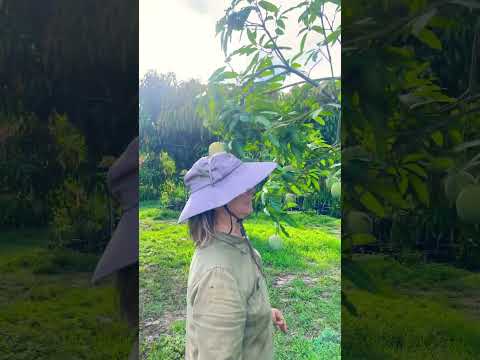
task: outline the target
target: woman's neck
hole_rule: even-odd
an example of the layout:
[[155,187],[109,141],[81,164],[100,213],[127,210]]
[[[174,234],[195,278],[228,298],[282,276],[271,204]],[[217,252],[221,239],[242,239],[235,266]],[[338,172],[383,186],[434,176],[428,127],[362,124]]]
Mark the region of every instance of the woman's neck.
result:
[[[234,217],[230,218],[230,216],[223,208],[220,210],[215,212],[215,220],[214,229],[216,232],[229,233],[229,231],[231,235],[242,237],[240,225]],[[230,231],[231,228],[231,233]]]

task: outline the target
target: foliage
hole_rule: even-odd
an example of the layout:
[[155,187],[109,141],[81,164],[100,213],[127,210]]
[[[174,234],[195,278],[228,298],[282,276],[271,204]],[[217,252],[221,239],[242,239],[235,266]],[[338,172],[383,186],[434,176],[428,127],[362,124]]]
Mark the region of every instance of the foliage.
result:
[[[320,191],[321,184],[320,177],[328,177],[339,158],[338,151],[339,127],[337,122],[335,140],[329,144],[322,135],[322,129],[330,142],[334,136],[323,129],[325,125],[325,117],[339,119],[340,81],[333,75],[325,79],[313,79],[308,76],[306,65],[311,62],[318,63],[317,57],[325,51],[328,55],[324,57],[331,65],[332,61],[329,49],[334,42],[339,41],[339,27],[333,28],[324,11],[325,3],[320,1],[302,2],[282,11],[276,4],[265,1],[257,2],[235,0],[217,24],[217,30],[230,72],[225,66],[216,70],[211,76],[205,93],[198,108],[208,128],[228,145],[229,150],[239,157],[261,160],[275,160],[280,166],[264,185],[262,191],[257,197],[266,213],[277,223],[279,231],[286,232],[281,220],[294,224],[284,211],[292,206],[281,203],[286,193],[308,196]],[[300,11],[298,22],[305,26],[301,29],[302,39],[297,53],[287,57],[286,50],[292,50],[280,44],[286,31],[285,22],[292,11]],[[228,53],[230,40],[235,32],[246,32],[248,37],[240,47]],[[302,85],[286,95],[278,94],[279,90],[292,86],[285,84],[289,75],[301,78]],[[241,71],[234,71],[230,62],[233,57],[246,56],[250,58],[249,65]],[[305,49],[306,36],[317,37],[317,45],[311,49]],[[323,26],[325,21],[330,24],[330,30]],[[297,62],[303,57],[304,65]],[[341,6],[336,1],[338,13]]]
[[[475,53],[478,49],[476,40],[478,10],[468,2],[441,2],[427,1],[417,2],[380,0],[366,4],[356,3],[344,13],[343,31],[349,40],[343,44],[344,71],[342,76],[349,85],[343,92],[342,177],[343,195],[342,210],[344,214],[356,210],[367,212],[374,221],[374,236],[353,238],[344,234],[345,275],[356,273],[347,269],[355,263],[347,261],[355,250],[371,246],[372,251],[393,253],[396,257],[407,249],[421,251],[424,258],[454,262],[459,265],[472,266],[474,261],[470,258],[478,247],[478,227],[461,223],[444,192],[444,178],[464,169],[478,176],[478,95],[475,90],[479,80],[476,71]],[[460,23],[453,22],[454,17],[465,19]],[[357,278],[357,284],[369,280]]]
[[[6,227],[15,226],[34,226],[47,222],[48,213],[45,204],[45,197],[51,187],[57,185],[59,181],[58,177],[50,176],[58,172],[59,167],[53,159],[55,155],[54,149],[44,145],[51,142],[51,135],[48,129],[44,127],[34,114],[22,111],[16,114],[0,113],[0,127],[3,134],[2,145],[0,149],[0,201],[3,210],[0,216],[0,224]],[[31,141],[34,136],[39,141]]]
[[203,125],[201,118],[195,112],[196,97],[203,91],[204,86],[194,79],[188,82],[179,82],[173,73],[159,74],[153,70],[146,73],[139,83],[139,107],[140,121],[139,135],[141,152],[152,158],[164,151],[174,158],[179,169],[189,168],[197,159],[205,153],[209,144],[213,139],[211,134]]
[[[118,154],[130,140],[130,134],[137,132],[138,96],[137,77],[130,69],[138,67],[138,38],[134,29],[138,29],[138,17],[131,21],[131,6],[108,0],[102,4],[89,0],[81,2],[52,0],[39,4],[21,0],[0,0],[0,80],[0,204],[5,211],[0,212],[0,227],[17,227],[48,225],[53,216],[48,199],[52,190],[61,188],[64,181],[74,173],[82,174],[74,179],[90,190],[91,184],[88,179],[96,178],[97,164],[105,154]],[[90,39],[94,36],[96,40],[94,45]],[[119,105],[125,110],[119,114]]]
[[[73,248],[83,251],[97,251],[103,248],[109,236],[110,225],[109,210],[109,199],[105,185],[105,174],[102,170],[92,175],[93,169],[88,163],[88,152],[85,137],[78,128],[74,126],[67,115],[54,112],[49,116],[49,124],[46,128],[35,115],[28,113],[2,117],[5,128],[11,129],[0,154],[2,161],[3,176],[0,180],[0,187],[3,191],[0,202],[5,205],[0,217],[0,222],[4,225],[17,227],[21,225],[26,226],[50,224],[52,233],[51,246],[55,248]],[[38,141],[31,141],[32,136],[36,136]]]
[[[55,110],[62,114],[67,113],[70,120],[85,136],[85,140],[90,150],[89,155],[118,154],[138,128],[137,118],[138,110],[138,90],[136,74],[130,70],[138,67],[138,17],[132,17],[131,4],[108,0],[100,4],[93,0],[80,2],[69,0],[54,0],[41,3],[32,3],[28,0],[3,0],[0,5],[1,40],[2,48],[0,55],[0,76],[2,83],[0,90],[0,109],[9,114],[19,114],[24,111],[34,113],[44,127],[48,126],[48,116]],[[119,106],[126,110],[119,113]]]
[[67,178],[61,188],[51,191],[50,198],[50,207],[52,210],[52,219],[50,225],[52,236],[50,240],[50,246],[53,248],[69,248],[85,252],[98,252],[103,250],[109,238],[110,232],[110,215],[108,195],[102,187],[88,193],[83,184],[71,178]]
[[53,139],[54,144],[57,146],[57,157],[56,159],[60,164],[64,170],[78,169],[85,161],[87,151],[84,137],[68,120],[67,116],[53,113],[50,118],[49,129]]
[[142,201],[147,200],[161,200],[163,207],[177,210],[181,210],[185,204],[187,196],[183,182],[177,175],[176,164],[166,151],[162,151],[158,156],[153,153],[150,153],[144,156],[145,159],[141,168],[140,175],[140,198]]

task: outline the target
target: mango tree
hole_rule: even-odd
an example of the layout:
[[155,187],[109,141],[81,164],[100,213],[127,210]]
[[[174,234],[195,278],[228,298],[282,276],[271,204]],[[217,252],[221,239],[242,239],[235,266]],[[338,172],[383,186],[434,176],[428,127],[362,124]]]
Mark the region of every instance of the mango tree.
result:
[[[477,194],[475,189],[459,198],[466,185],[470,186],[478,172],[478,132],[480,125],[478,118],[478,63],[475,59],[479,49],[478,30],[474,25],[478,16],[478,9],[471,13],[472,2],[442,2],[374,1],[366,7],[362,3],[354,4],[344,15],[344,31],[349,40],[343,44],[344,77],[349,84],[343,95],[343,108],[344,112],[342,138],[342,162],[344,194],[342,206],[346,219],[351,219],[353,225],[344,228],[344,260],[341,271],[360,286],[367,288],[369,281],[359,276],[360,272],[352,259],[352,250],[357,246],[375,245],[375,251],[398,253],[402,249],[423,249],[425,256],[440,256],[443,252],[453,260],[459,260],[476,247],[474,237],[475,225],[461,223],[456,213],[455,202],[461,220],[472,221],[476,219],[465,197]],[[461,24],[455,24],[451,19],[453,14],[466,20]],[[446,55],[439,50],[449,51],[451,56]],[[366,226],[372,220],[373,228]],[[471,56],[458,56],[465,53]]]
[[[278,230],[288,235],[281,221],[294,224],[284,211],[297,206],[291,194],[299,196],[318,192],[323,184],[322,179],[327,177],[338,166],[340,141],[338,122],[335,127],[335,142],[329,143],[321,136],[326,117],[339,114],[340,102],[340,80],[333,72],[331,49],[333,44],[340,41],[340,26],[335,24],[334,17],[340,13],[340,1],[308,1],[291,3],[291,7],[283,8],[270,1],[234,0],[217,24],[216,31],[226,58],[226,66],[219,68],[211,75],[206,91],[200,101],[198,109],[207,127],[223,141],[233,153],[241,157],[263,160],[276,160],[280,166],[257,195],[265,213],[276,222]],[[293,13],[297,13],[297,19],[300,29],[297,35],[298,42],[294,48],[285,45],[289,29],[286,24]],[[307,106],[300,108],[281,92],[295,86],[309,96],[305,100]],[[308,74],[320,61],[327,61],[331,71],[330,77],[313,78]],[[248,65],[240,69],[234,70],[233,60],[241,57],[248,57]],[[230,42],[233,36],[243,35],[238,48],[231,49]],[[326,6],[334,6],[333,16],[329,18],[324,11]],[[307,47],[307,38],[313,41],[312,47]]]

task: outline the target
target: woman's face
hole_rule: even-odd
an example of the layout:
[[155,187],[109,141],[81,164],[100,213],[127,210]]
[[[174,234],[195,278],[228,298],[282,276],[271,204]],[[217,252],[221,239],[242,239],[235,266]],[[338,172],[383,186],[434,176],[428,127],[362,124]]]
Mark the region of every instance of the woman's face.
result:
[[252,205],[252,197],[255,193],[255,189],[252,189],[238,196],[228,203],[228,206],[231,211],[240,218],[244,218],[250,214],[253,210]]

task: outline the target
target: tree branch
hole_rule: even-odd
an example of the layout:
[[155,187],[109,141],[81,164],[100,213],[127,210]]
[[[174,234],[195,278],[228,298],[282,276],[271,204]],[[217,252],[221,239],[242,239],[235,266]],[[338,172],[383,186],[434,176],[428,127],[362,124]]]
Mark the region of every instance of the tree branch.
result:
[[321,15],[320,17],[322,26],[322,30],[325,40],[325,44],[327,51],[329,64],[330,66],[331,74],[332,78],[334,76],[334,72],[332,63],[330,50],[329,46],[327,42],[327,37],[324,25],[324,19],[323,21],[324,13],[324,5],[322,5]]
[[279,58],[284,65],[290,72],[295,74],[309,83],[316,87],[320,86],[314,81],[306,75],[295,69],[290,66],[285,58],[279,49],[274,39],[270,33],[266,25],[265,20],[263,17],[259,7],[257,3],[255,9],[259,17],[262,24],[262,27],[272,43],[272,47]]
[[247,77],[250,79],[253,79],[257,77],[264,72],[268,70],[272,70],[276,68],[280,68],[288,70],[290,70],[283,65],[272,65],[267,67],[266,67],[259,70],[253,74]]
[[[298,85],[306,82],[307,81],[304,80],[280,87],[276,89],[261,93],[264,94],[269,94],[274,93],[280,90]],[[319,82],[330,80],[339,80],[342,78],[338,77],[325,77],[321,78],[313,79],[314,81]]]

